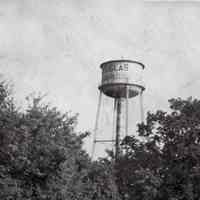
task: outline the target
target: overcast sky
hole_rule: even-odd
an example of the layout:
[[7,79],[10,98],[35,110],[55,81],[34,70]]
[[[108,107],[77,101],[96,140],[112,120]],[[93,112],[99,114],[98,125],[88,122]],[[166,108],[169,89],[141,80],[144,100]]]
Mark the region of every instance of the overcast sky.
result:
[[200,97],[200,68],[199,64],[200,52],[200,3],[181,3],[158,1],[152,2],[148,0],[146,2],[129,0],[9,0],[0,0],[0,72],[7,79],[11,80],[14,85],[14,93],[19,104],[23,105],[24,97],[35,91],[40,91],[48,94],[46,99],[64,111],[71,110],[80,113],[79,120],[79,130],[93,130],[98,96],[97,87],[100,81],[100,70],[99,65],[103,62],[112,59],[118,59],[122,58],[140,61],[146,65],[145,74],[146,89],[144,97],[144,106],[146,110],[154,110],[158,108],[167,109],[167,99],[174,97],[186,97],[191,96]]

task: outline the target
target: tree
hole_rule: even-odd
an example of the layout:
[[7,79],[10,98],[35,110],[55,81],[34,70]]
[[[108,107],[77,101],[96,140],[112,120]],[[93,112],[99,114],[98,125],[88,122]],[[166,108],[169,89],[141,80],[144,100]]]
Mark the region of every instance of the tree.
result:
[[117,191],[113,191],[114,183],[109,172],[109,165],[102,161],[92,162],[87,153],[82,149],[83,140],[88,134],[87,132],[78,134],[75,130],[77,122],[77,116],[71,116],[68,112],[63,114],[54,107],[47,105],[42,102],[40,97],[30,99],[28,108],[24,113],[15,106],[14,101],[8,89],[4,83],[0,83],[0,199],[5,200],[80,200],[78,199],[87,200],[114,199],[114,196]]
[[[1,95],[0,110],[0,174],[1,188],[0,193],[1,199],[65,199],[65,190],[67,190],[67,186],[64,179],[61,177],[63,169],[63,164],[71,162],[72,157],[79,160],[78,155],[82,153],[82,140],[85,136],[85,134],[76,135],[74,129],[76,122],[76,116],[71,116],[67,113],[61,114],[58,110],[47,105],[41,105],[41,98],[33,98],[28,110],[24,113],[19,111],[14,105],[13,100],[10,96],[5,87],[1,85],[0,97]],[[81,155],[87,159],[88,159],[87,155]],[[75,166],[69,168],[73,171]]]
[[164,199],[169,200],[197,200],[200,196],[200,100],[189,98],[186,101],[179,98],[169,100],[171,112],[168,113],[160,110],[154,113],[148,112],[145,125],[144,123],[138,125],[139,138],[135,138],[134,136],[125,138],[125,139],[122,145],[126,152],[126,155],[122,156],[116,167],[118,180],[118,187],[123,199],[154,200]]

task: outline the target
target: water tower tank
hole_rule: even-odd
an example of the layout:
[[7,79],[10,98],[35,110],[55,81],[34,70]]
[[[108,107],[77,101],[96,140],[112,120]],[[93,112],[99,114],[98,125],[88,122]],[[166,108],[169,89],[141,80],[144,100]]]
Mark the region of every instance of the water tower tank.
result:
[[142,78],[143,70],[145,66],[141,63],[136,61],[128,60],[110,60],[112,61],[105,62],[101,64],[102,74],[102,79],[101,84],[98,88],[106,95],[113,98],[124,98],[128,96],[128,98],[134,97],[138,95],[139,93],[145,89],[144,84]]

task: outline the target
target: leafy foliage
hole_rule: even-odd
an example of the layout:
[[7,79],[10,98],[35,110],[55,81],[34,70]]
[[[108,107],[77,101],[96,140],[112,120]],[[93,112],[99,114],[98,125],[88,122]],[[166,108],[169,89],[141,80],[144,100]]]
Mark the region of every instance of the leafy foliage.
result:
[[96,162],[92,162],[87,154],[82,148],[83,139],[89,134],[87,133],[76,134],[75,129],[77,121],[77,116],[71,116],[67,113],[63,114],[56,109],[41,103],[41,97],[31,99],[30,104],[26,112],[22,112],[14,106],[14,102],[10,95],[8,88],[6,88],[4,83],[0,83],[0,88],[0,199],[4,200],[78,200],[80,199],[85,200],[113,199],[117,191],[111,177],[112,175],[109,170],[109,165],[102,161]]
[[122,144],[122,152],[126,152],[113,164],[113,156],[112,152],[108,152],[111,159],[102,159],[92,162],[89,156],[82,148],[83,140],[90,133],[76,133],[75,129],[77,122],[77,116],[72,116],[68,113],[61,113],[56,108],[43,104],[40,97],[31,99],[28,109],[23,112],[16,108],[13,99],[10,94],[9,89],[4,83],[0,83],[0,199],[5,200],[121,200],[164,200],[199,200],[200,196],[200,101],[192,98],[185,100],[179,98],[169,100],[171,112],[168,113],[160,110],[154,113],[147,113],[146,122],[138,125],[138,129],[139,137],[130,136],[125,138]]
[[123,199],[154,200],[164,199],[169,200],[196,200],[200,198],[200,100],[190,98],[185,101],[179,98],[169,100],[171,112],[167,113],[159,110],[155,113],[148,112],[145,125],[144,123],[138,125],[139,138],[135,138],[134,136],[125,138],[123,146],[127,153],[121,158],[116,167],[117,169],[118,184],[121,195]]

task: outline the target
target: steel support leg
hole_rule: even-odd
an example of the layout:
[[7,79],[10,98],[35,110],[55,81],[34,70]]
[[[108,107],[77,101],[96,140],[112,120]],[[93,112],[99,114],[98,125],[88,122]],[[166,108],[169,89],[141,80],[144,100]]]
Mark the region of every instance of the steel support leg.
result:
[[98,105],[97,109],[96,118],[94,132],[94,136],[92,148],[92,154],[91,152],[92,159],[93,159],[95,151],[96,139],[98,129],[99,121],[100,114],[102,101],[102,91],[100,91],[99,96]]
[[139,102],[140,100],[140,110],[141,122],[144,122],[144,114],[143,101],[143,92],[142,89],[139,95],[140,99]]
[[129,123],[128,125],[129,121],[129,87],[127,84],[126,89],[126,112],[125,110],[126,114],[126,118],[125,129],[125,136],[128,136],[128,129]]

